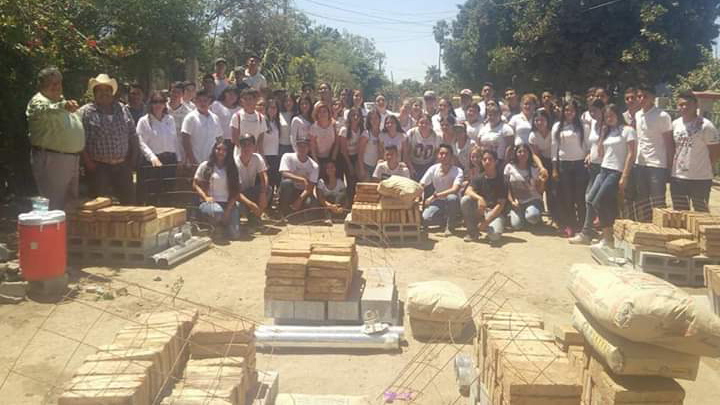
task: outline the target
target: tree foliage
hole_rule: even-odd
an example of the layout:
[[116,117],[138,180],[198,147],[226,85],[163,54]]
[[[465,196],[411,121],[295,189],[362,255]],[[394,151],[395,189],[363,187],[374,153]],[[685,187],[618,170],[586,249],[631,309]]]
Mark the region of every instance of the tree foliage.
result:
[[446,42],[444,60],[451,76],[460,87],[477,87],[484,81],[491,80],[502,86],[510,85],[529,90],[547,89],[579,91],[591,85],[622,87],[641,80],[653,83],[667,82],[695,67],[702,57],[702,47],[709,47],[719,33],[715,21],[720,11],[717,0],[626,0],[612,3],[596,0],[532,0],[520,2],[502,2],[490,0],[469,0],[460,7],[458,16],[452,23],[451,36]]

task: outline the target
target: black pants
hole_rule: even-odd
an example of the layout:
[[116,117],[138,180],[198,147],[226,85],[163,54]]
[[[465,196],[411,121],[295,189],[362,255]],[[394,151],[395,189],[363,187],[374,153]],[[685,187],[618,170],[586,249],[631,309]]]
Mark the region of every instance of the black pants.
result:
[[546,183],[545,189],[546,209],[555,223],[558,223],[557,210],[557,186],[556,182],[552,179],[552,162],[550,158],[541,157],[543,165],[550,175]]
[[569,227],[577,231],[583,223],[586,215],[585,196],[588,180],[588,172],[583,160],[576,161],[559,161],[559,168],[558,195],[559,198],[558,207],[559,225],[563,227]]
[[122,205],[133,205],[135,202],[135,189],[132,177],[132,168],[128,162],[124,162],[112,165],[95,161],[96,168],[92,175],[94,185],[97,196],[116,197]]
[[692,202],[692,207],[695,211],[708,212],[709,210],[708,203],[713,180],[689,180],[672,177],[670,183],[671,196],[674,210],[689,210],[691,200]]
[[265,159],[267,163],[268,177],[268,181],[271,188],[278,188],[281,180],[279,170],[280,158],[282,157],[279,155],[266,155]]

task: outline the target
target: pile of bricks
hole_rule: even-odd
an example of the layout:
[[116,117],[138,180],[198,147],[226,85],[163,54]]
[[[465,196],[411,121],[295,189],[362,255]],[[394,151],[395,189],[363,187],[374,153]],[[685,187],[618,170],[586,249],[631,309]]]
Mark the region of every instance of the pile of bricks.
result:
[[685,212],[664,208],[653,208],[652,223],[657,226],[665,228],[686,228],[686,224],[687,216]]
[[178,377],[187,360],[186,342],[197,318],[197,311],[172,311],[140,315],[134,323],[120,330],[116,335],[111,345],[101,346],[96,354],[87,357],[85,362],[75,374],[57,402],[61,405],[81,405],[93,403],[150,405],[156,402],[164,388],[173,382],[173,377]]
[[354,200],[353,203],[366,203],[379,204],[381,197],[377,189],[378,185],[377,183],[367,182],[360,182],[356,184]]
[[376,183],[358,183],[352,209],[345,221],[345,232],[347,236],[364,238],[372,241],[394,243],[415,243],[422,241],[422,232],[421,228],[422,218],[420,207],[417,202],[406,202],[380,195]]
[[358,261],[354,239],[341,239],[330,241],[295,240],[290,239],[274,242],[266,268],[265,299],[291,301],[341,301],[346,299],[350,291],[354,273],[357,269]]
[[643,224],[645,223],[626,228],[625,236],[625,240],[635,245],[652,249],[656,251],[664,252],[666,248],[665,243],[671,241],[678,239],[691,239],[691,233],[683,229],[673,228],[665,228],[652,224]]

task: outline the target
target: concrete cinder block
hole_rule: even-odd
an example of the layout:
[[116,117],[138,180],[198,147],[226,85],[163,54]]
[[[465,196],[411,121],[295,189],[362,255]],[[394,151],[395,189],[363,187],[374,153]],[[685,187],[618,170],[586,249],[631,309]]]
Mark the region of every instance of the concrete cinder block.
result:
[[328,320],[339,321],[347,321],[361,323],[362,321],[362,315],[360,309],[360,301],[363,294],[365,282],[358,271],[354,275],[348,299],[344,301],[328,301],[328,312],[327,314]]
[[294,302],[292,301],[277,300],[269,299],[265,299],[264,305],[265,309],[264,313],[265,317],[272,318],[281,318],[288,319],[294,317]]
[[327,302],[321,301],[294,301],[294,314],[293,318],[296,320],[321,321],[327,320]]
[[375,287],[366,287],[361,300],[361,315],[364,315],[368,311],[374,311],[378,317],[378,321],[388,323],[395,325],[399,324],[399,307],[397,290],[394,285],[386,285]]

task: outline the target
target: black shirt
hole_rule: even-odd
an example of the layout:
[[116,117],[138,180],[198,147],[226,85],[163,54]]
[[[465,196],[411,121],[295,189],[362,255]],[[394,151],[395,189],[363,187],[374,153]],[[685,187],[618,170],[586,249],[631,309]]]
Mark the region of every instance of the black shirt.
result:
[[507,187],[502,175],[498,174],[493,178],[488,178],[484,173],[471,180],[471,185],[476,193],[482,196],[487,204],[487,208],[492,209],[498,204],[498,200],[503,200],[507,199]]

